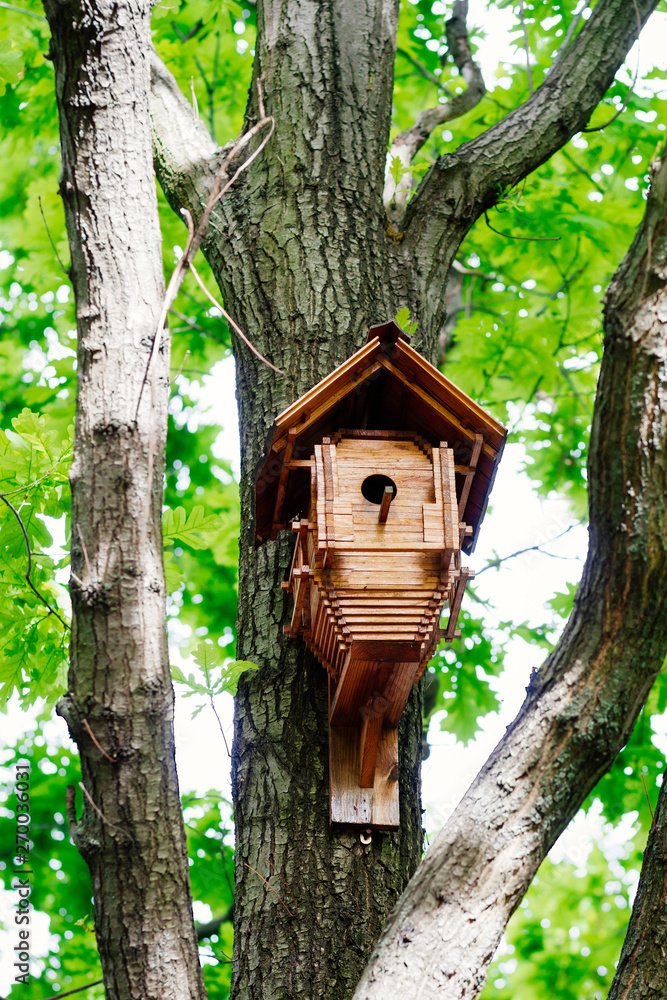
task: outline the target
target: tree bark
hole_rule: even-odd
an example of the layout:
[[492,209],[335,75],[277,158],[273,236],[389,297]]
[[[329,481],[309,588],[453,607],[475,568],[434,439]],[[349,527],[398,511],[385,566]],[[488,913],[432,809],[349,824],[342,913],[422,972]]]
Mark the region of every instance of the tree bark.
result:
[[[633,246],[620,267],[609,290],[606,305],[609,326],[615,338],[632,350],[635,344],[652,343],[652,352],[662,360],[654,369],[652,390],[655,397],[662,400],[663,410],[667,410],[667,214],[667,157],[656,168],[646,215]],[[654,819],[644,854],[641,876],[628,930],[608,1000],[658,1000],[667,994],[667,918],[665,908],[667,896],[667,786],[663,781]],[[650,535],[659,530],[659,522],[647,511]],[[650,426],[644,428],[645,447],[660,447],[659,442],[645,436]],[[665,617],[667,600],[656,601],[656,612]],[[649,589],[653,582],[647,578],[641,585]],[[664,479],[660,501],[664,504]],[[655,507],[658,497],[652,497],[651,507]]]
[[78,385],[74,459],[70,476],[72,491],[72,578],[73,624],[69,689],[58,705],[80,750],[84,791],[82,820],[76,821],[72,788],[67,809],[73,836],[89,866],[93,885],[96,932],[107,996],[113,1000],[204,999],[193,921],[184,834],[174,759],[173,704],[165,630],[165,587],[162,560],[161,507],[169,378],[169,346],[166,334],[160,342],[138,413],[137,409],[164,294],[149,115],[150,3],[139,0],[46,0],[45,7],[52,33],[51,53],[55,66],[63,167],[62,190],[70,245],[78,331]]
[[[233,776],[237,845],[233,998],[350,996],[385,918],[421,856],[418,698],[408,704],[401,733],[401,825],[397,834],[375,834],[368,848],[355,835],[328,827],[325,673],[300,645],[281,634],[289,609],[278,586],[289,566],[291,543],[287,537],[254,550],[253,510],[255,474],[272,421],[280,411],[360,346],[371,323],[386,320],[405,304],[420,321],[415,345],[433,361],[444,316],[446,274],[464,236],[502,188],[520,181],[582,128],[606,90],[637,32],[637,12],[645,19],[658,0],[599,0],[590,19],[533,98],[484,135],[437,162],[409,207],[401,240],[388,239],[381,197],[389,126],[397,5],[389,0],[323,5],[268,1],[258,6],[257,52],[247,122],[257,118],[256,82],[261,78],[268,113],[276,118],[276,136],[215,212],[204,249],[231,313],[258,348],[287,374],[278,379],[235,340],[242,453],[242,518],[239,605],[239,655],[262,667],[241,680],[236,704]],[[400,904],[398,919],[359,995],[375,980],[373,995],[419,995],[438,984],[443,996],[476,996],[503,928],[550,845],[611,761],[629,731],[664,654],[664,625],[649,637],[649,612],[637,592],[619,592],[624,557],[602,533],[564,642],[537,678],[509,739],[495,754],[424,866],[421,887]],[[167,70],[156,59],[153,84],[156,163],[160,181],[175,211],[185,206],[198,218],[221,154],[213,149]],[[637,574],[649,568],[664,589],[664,552],[658,541],[651,553],[633,552]],[[661,472],[648,453],[633,488],[643,498]],[[640,665],[628,670],[633,641],[642,650]],[[624,600],[629,617],[624,631],[617,619]],[[256,869],[283,898],[284,906],[251,869]],[[498,914],[487,915],[485,902],[493,899]],[[617,487],[604,498],[611,505],[619,499]],[[426,949],[413,947],[417,928]],[[489,917],[481,930],[473,918]]]

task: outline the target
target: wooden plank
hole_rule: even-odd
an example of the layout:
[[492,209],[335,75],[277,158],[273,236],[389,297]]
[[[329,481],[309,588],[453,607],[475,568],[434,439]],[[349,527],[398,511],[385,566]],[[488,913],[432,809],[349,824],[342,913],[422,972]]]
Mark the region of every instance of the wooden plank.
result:
[[369,704],[362,709],[363,720],[360,735],[360,762],[359,785],[363,788],[373,788],[375,781],[375,771],[380,735],[382,729],[384,712],[389,705],[383,696],[374,696]]
[[379,341],[369,343],[282,412],[276,419],[276,434],[274,440],[277,450],[281,450],[281,442],[285,432],[285,428],[294,424],[299,424],[301,430],[316,422],[319,417],[357,387],[357,376],[363,372],[364,379],[368,379],[379,367],[378,362],[372,363],[379,350]]
[[330,728],[329,735],[330,787],[330,824],[340,823],[357,827],[389,830],[398,828],[400,821],[398,787],[398,737],[396,728],[383,728],[379,736],[373,789],[359,787],[360,753],[359,728],[335,726]]
[[373,694],[377,669],[377,663],[373,661],[359,661],[352,653],[342,673],[331,702],[329,720],[331,725],[344,724],[352,724],[358,727],[362,724],[362,708]]
[[282,509],[283,507],[289,471],[289,462],[291,461],[297,434],[297,427],[291,427],[288,431],[284,457],[275,501],[273,521],[273,530],[275,531],[278,525],[284,521],[283,513]]
[[396,346],[394,356],[395,362],[419,380],[420,385],[426,389],[429,399],[442,401],[446,400],[448,406],[453,408],[458,415],[473,424],[477,424],[489,432],[497,442],[494,454],[504,439],[506,432],[501,424],[438,370],[431,365],[413,348],[406,342],[400,340]]
[[458,509],[456,497],[456,489],[454,467],[454,457],[453,450],[448,448],[444,442],[440,444],[441,480],[443,503],[444,542],[443,549],[442,566],[444,570],[448,570],[454,553],[460,546],[458,535]]
[[389,681],[384,690],[384,696],[389,704],[384,716],[384,722],[386,726],[397,727],[401,717],[411,690],[417,678],[418,670],[415,662],[396,663]]
[[444,638],[448,640],[455,638],[455,634],[458,618],[463,597],[468,580],[474,573],[469,576],[469,572],[467,568],[461,567],[461,577],[457,583],[452,604],[450,610],[450,614],[448,623]]
[[328,542],[327,529],[326,512],[325,475],[322,445],[315,445],[314,451],[315,455],[317,490],[317,517],[318,545],[326,547]]
[[458,506],[459,520],[463,520],[470,492],[477,468],[477,466],[483,445],[483,434],[476,433],[469,464],[469,468],[465,475],[465,480]]
[[351,647],[351,657],[358,661],[370,660],[377,661],[419,662],[420,644],[413,642],[393,642],[389,640],[370,642],[354,640]]
[[284,463],[284,467],[290,471],[294,469],[305,468],[311,469],[314,460],[310,459],[293,459]]

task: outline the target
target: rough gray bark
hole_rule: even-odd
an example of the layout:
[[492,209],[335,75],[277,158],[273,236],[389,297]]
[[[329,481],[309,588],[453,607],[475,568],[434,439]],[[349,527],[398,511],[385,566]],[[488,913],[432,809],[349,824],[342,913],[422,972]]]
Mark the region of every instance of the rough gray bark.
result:
[[161,505],[169,377],[169,348],[166,336],[157,354],[137,418],[136,410],[164,293],[149,114],[150,3],[145,0],[46,0],[45,8],[52,33],[51,54],[55,66],[63,168],[62,189],[70,245],[78,331],[78,376],[75,450],[70,476],[72,491],[72,579],[73,623],[69,688],[58,707],[80,749],[84,789],[82,818],[76,822],[73,793],[67,804],[74,839],[91,869],[96,931],[107,997],[113,1000],[203,999],[204,995],[192,915],[185,841],[174,761],[173,704],[165,631],[165,587],[162,562]]
[[[650,367],[651,392],[657,405],[667,410],[667,238],[667,158],[663,158],[655,174],[645,218],[632,247],[615,275],[606,299],[606,312],[610,339],[641,362],[646,349],[656,360]],[[628,931],[608,1000],[658,1000],[667,994],[667,912],[664,907],[667,896],[667,785],[663,782],[655,816],[645,852],[640,880]],[[662,495],[648,497],[646,507],[642,514],[652,542],[661,528],[660,519],[655,516],[656,505],[664,504],[665,478],[654,486]],[[648,422],[642,429],[640,455],[648,449],[662,447],[664,460],[664,436],[661,442],[651,435],[652,425]],[[656,603],[656,614],[664,619],[667,611],[667,600],[658,601],[659,591],[654,591]],[[650,592],[655,581],[647,579],[638,582]]]
[[662,1000],[667,993],[667,981],[665,957],[667,953],[667,807],[667,783],[662,784],[654,820],[645,849],[640,880],[627,933],[612,986],[608,995],[608,1000]]
[[[267,111],[277,119],[275,138],[216,212],[204,249],[231,312],[260,350],[287,373],[279,380],[240,344],[235,344],[243,460],[239,654],[262,667],[240,683],[236,709],[233,774],[237,839],[234,998],[350,996],[385,916],[419,858],[421,838],[418,795],[418,705],[412,702],[404,718],[401,796],[403,824],[398,834],[377,834],[367,849],[354,836],[327,827],[325,671],[280,629],[289,609],[278,586],[288,566],[289,538],[255,549],[252,519],[254,475],[270,424],[278,412],[361,345],[370,324],[385,319],[407,304],[420,321],[416,346],[433,359],[444,315],[446,275],[462,239],[502,188],[515,183],[545,160],[585,125],[637,34],[636,7],[617,0],[602,0],[535,96],[484,135],[437,162],[411,203],[400,240],[387,238],[381,196],[389,123],[397,3],[382,0],[360,4],[338,1],[328,6],[269,0],[259,5],[255,80],[262,77]],[[447,970],[455,968],[463,942],[468,945],[456,991],[439,996],[475,996],[499,936],[543,856],[597,778],[608,768],[654,677],[664,645],[663,628],[635,594],[619,593],[618,560],[610,536],[599,536],[599,565],[593,561],[565,641],[535,684],[508,746],[488,764],[468,801],[468,819],[459,813],[443,836],[452,862],[414,910],[411,896],[401,910],[434,922],[440,936],[422,932]],[[186,206],[197,219],[219,159],[163,65],[155,61],[153,113],[158,176],[174,209]],[[416,922],[400,929],[406,940],[395,946],[399,957],[414,952],[410,982],[373,971],[383,995],[422,995],[426,965],[414,942]],[[298,915],[277,875],[271,879],[293,912],[290,916],[247,865],[270,877],[270,861],[288,882],[299,907]],[[484,912],[485,902],[498,908],[485,927],[471,926],[468,905]],[[632,642],[640,643],[644,659],[632,676],[625,668]],[[501,888],[500,901],[483,890],[489,867]],[[656,584],[664,569],[658,545],[653,553]],[[620,600],[626,605],[625,634],[616,627]],[[642,19],[656,6],[656,0],[637,0]],[[642,470],[635,488],[649,490],[650,469]],[[608,578],[612,591],[608,607],[599,590]],[[257,117],[253,87],[247,120]]]

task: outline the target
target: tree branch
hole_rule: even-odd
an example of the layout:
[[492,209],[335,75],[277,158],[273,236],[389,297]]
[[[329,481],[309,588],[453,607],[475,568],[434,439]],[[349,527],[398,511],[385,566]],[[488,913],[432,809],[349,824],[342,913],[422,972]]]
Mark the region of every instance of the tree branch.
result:
[[[561,51],[549,73],[531,98],[481,135],[461,146],[453,153],[440,156],[407,208],[402,251],[412,256],[422,301],[436,301],[445,285],[451,260],[462,240],[480,216],[498,201],[499,193],[511,188],[543,163],[586,126],[593,112],[612,82],[627,53],[637,37],[639,23],[644,24],[657,5],[659,0],[637,0],[637,6],[627,0],[600,0],[570,45]],[[430,329],[424,331],[428,338],[435,338],[442,323],[443,303],[429,318]]]
[[190,105],[180,90],[173,76],[154,51],[151,56],[151,115],[155,169],[158,179],[172,208],[179,215],[181,208],[186,208],[195,220],[199,219],[207,202],[226,149],[220,149],[211,138],[203,121],[196,119]]
[[663,782],[644,855],[641,874],[630,921],[613,982],[607,1000],[627,1000],[631,998],[658,996],[665,991],[665,956],[667,952],[667,921],[665,917],[665,900],[667,896],[667,782]]
[[572,615],[555,650],[532,676],[525,704],[433,845],[401,898],[354,996],[358,1000],[376,1000],[389,994],[419,995],[422,1000],[472,1000],[481,990],[487,968],[511,914],[518,905],[547,852],[626,741],[667,652],[667,617],[663,611],[667,580],[667,500],[664,489],[667,462],[667,324],[667,159],[657,170],[644,221],[608,292],[605,321],[605,347],[590,448],[590,547]]
[[[452,95],[449,101],[421,113],[413,126],[396,136],[389,151],[385,176],[384,202],[389,222],[398,229],[404,215],[408,195],[411,189],[412,175],[407,169],[412,159],[437,126],[460,117],[477,105],[487,92],[482,75],[471,55],[466,24],[468,0],[456,0],[453,4],[453,14],[446,24],[448,51],[468,87],[461,95]],[[391,171],[392,162],[397,156],[406,171],[397,182]]]

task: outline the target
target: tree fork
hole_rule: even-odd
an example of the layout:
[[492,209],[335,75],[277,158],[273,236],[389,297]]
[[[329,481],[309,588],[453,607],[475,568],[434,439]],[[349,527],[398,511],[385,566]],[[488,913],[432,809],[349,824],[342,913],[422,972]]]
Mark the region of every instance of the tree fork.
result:
[[82,817],[77,823],[72,795],[68,804],[69,823],[92,874],[97,939],[107,996],[113,1000],[205,1000],[192,915],[184,832],[174,760],[173,703],[165,629],[165,587],[162,560],[161,508],[169,378],[169,346],[166,334],[155,359],[137,421],[135,413],[164,295],[149,115],[150,2],[142,0],[46,0],[45,9],[52,33],[51,52],[55,67],[63,168],[61,185],[70,245],[78,331],[78,378],[74,458],[72,468],[72,580],[73,623],[68,691],[58,705],[80,750],[84,792]]

